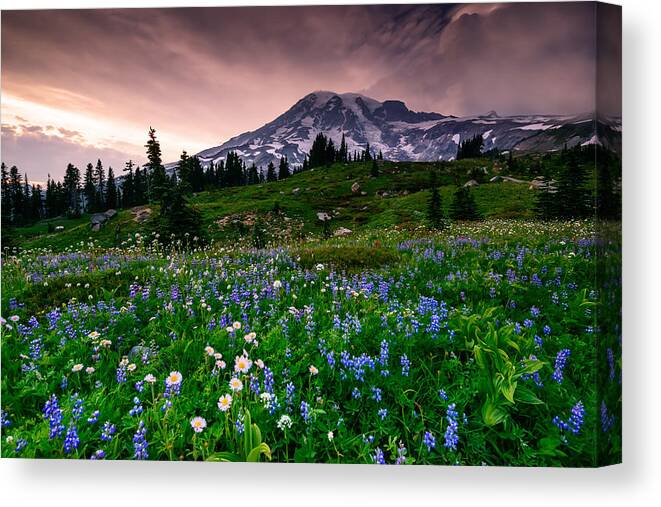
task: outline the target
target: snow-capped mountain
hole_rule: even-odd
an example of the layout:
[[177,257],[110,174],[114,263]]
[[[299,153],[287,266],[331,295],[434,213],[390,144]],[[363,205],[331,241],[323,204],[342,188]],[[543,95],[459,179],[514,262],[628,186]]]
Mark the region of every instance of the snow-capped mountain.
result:
[[570,147],[579,144],[601,144],[620,152],[621,140],[621,119],[600,119],[597,138],[593,115],[565,116],[540,115],[500,117],[494,110],[482,115],[467,117],[446,116],[441,114],[411,111],[402,101],[388,100],[382,102],[354,93],[339,94],[327,91],[316,91],[305,96],[286,112],[257,130],[241,134],[216,147],[207,149],[197,154],[204,165],[224,159],[229,151],[234,151],[247,162],[263,167],[286,154],[291,164],[301,164],[317,134],[321,132],[330,137],[338,146],[343,133],[350,151],[364,149],[368,142],[375,152],[382,151],[385,159],[419,161],[450,160],[455,157],[459,143],[477,134],[484,138],[484,150],[551,151],[561,149],[564,144]]

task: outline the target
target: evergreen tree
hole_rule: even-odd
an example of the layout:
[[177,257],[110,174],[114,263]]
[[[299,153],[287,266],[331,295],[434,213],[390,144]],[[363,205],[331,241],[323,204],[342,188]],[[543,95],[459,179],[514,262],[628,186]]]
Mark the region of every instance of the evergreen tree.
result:
[[133,193],[133,205],[137,206],[145,204],[148,200],[148,194],[146,168],[141,169],[138,165],[135,170],[134,178]]
[[183,248],[191,248],[205,242],[206,238],[201,213],[188,202],[188,188],[183,188],[179,185],[167,187],[162,197],[160,211],[151,223],[152,230],[159,234],[159,242],[166,244],[170,244],[176,241],[180,241]]
[[64,179],[64,186],[66,194],[66,198],[68,211],[69,214],[76,217],[80,215],[80,200],[79,196],[80,186],[80,172],[78,168],[69,163],[66,169]]
[[481,156],[482,152],[483,142],[483,138],[481,134],[475,134],[473,137],[467,140],[463,141],[459,144],[456,159],[458,160],[472,158],[477,158]]
[[437,182],[436,172],[432,170],[430,177],[431,191],[428,203],[427,218],[431,227],[435,229],[442,229],[445,225],[445,220],[442,205],[442,199],[438,189]]
[[343,163],[347,163],[348,150],[345,138],[345,134],[343,132],[342,136],[339,150],[337,155],[337,159],[338,161]]
[[577,152],[573,150],[567,154],[565,167],[561,170],[558,180],[557,191],[555,195],[557,202],[561,204],[558,211],[559,218],[578,218],[587,216],[592,211],[591,202],[591,191],[586,187],[587,177],[585,165],[578,162],[577,157]]
[[1,190],[1,217],[0,221],[1,241],[3,249],[6,248],[10,248],[14,243],[12,216],[12,205],[9,174],[6,164],[3,162],[1,165],[2,177]]
[[91,212],[96,211],[97,207],[97,200],[96,187],[94,181],[94,168],[92,164],[88,163],[86,167],[85,175],[84,180],[83,193],[85,200],[85,207],[87,212]]
[[96,187],[95,211],[104,211],[105,207],[105,173],[102,162],[98,158],[94,171],[94,183]]
[[107,208],[114,208],[118,207],[118,194],[114,174],[112,167],[109,167],[108,171],[108,175],[106,189],[106,196],[105,196]]
[[126,162],[124,170],[125,174],[124,179],[122,186],[122,207],[132,207],[134,204],[134,191],[135,191],[133,167],[134,167],[132,160]]
[[160,144],[156,137],[156,131],[151,126],[148,133],[148,140],[145,146],[147,155],[148,163],[146,164],[147,172],[146,177],[150,179],[148,185],[149,199],[152,201],[160,201],[163,196],[168,189],[170,182],[166,174],[165,169],[162,163]]
[[289,166],[286,155],[280,158],[280,161],[278,177],[281,180],[288,178],[290,175]]
[[318,133],[314,140],[309,153],[308,160],[308,167],[310,168],[319,167],[327,164],[327,159],[328,151],[327,153],[328,138],[322,133]]
[[42,190],[40,185],[33,185],[31,192],[31,203],[30,207],[31,215],[31,221],[35,222],[41,219],[43,214]]
[[549,169],[545,168],[541,172],[544,180],[543,184],[538,189],[534,209],[537,218],[547,221],[556,218],[558,215],[559,210],[555,188],[553,186],[551,180],[551,174]]
[[197,155],[189,158],[190,168],[190,184],[193,192],[201,192],[204,188],[204,171],[201,163]]
[[277,176],[275,171],[275,167],[272,161],[270,161],[267,167],[267,171],[266,180],[268,182],[272,182],[277,181]]
[[371,149],[369,142],[367,142],[366,148],[363,154],[363,161],[368,162],[373,160]]
[[185,150],[183,150],[181,155],[176,168],[176,172],[179,182],[180,188],[184,189],[188,192],[192,192],[192,176],[191,169],[190,158]]
[[260,182],[259,172],[254,162],[253,162],[249,168],[248,170],[247,179],[247,183],[248,185],[257,184]]
[[335,162],[337,152],[336,152],[334,143],[331,138],[327,140],[326,148],[325,161],[325,165],[330,165]]
[[11,209],[11,220],[14,225],[22,225],[22,220],[25,208],[25,200],[23,188],[21,181],[21,176],[16,165],[15,165],[10,168],[9,175],[9,186]]
[[372,177],[378,177],[380,173],[378,164],[376,160],[373,160],[372,163],[371,167],[370,174]]
[[467,220],[472,221],[481,219],[481,215],[478,211],[477,206],[471,193],[468,187],[464,187],[462,186],[457,189],[454,194],[450,209],[450,217],[454,220]]

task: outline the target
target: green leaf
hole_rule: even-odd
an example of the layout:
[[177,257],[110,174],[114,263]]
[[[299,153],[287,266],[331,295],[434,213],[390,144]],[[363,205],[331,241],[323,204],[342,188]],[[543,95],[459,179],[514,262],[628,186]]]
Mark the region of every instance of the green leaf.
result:
[[514,404],[514,395],[517,388],[517,384],[518,383],[515,382],[504,385],[501,386],[500,390],[503,395],[510,403]]
[[246,462],[258,462],[263,453],[269,461],[271,458],[271,451],[269,447],[266,443],[262,443],[250,451],[246,458]]
[[494,426],[504,421],[508,415],[507,412],[498,407],[493,401],[487,400],[482,408],[482,416],[484,421],[486,425],[490,426]]
[[206,461],[217,462],[237,462],[241,461],[241,457],[238,454],[229,452],[219,452],[211,455],[207,457]]
[[533,391],[525,387],[520,386],[516,390],[514,394],[514,399],[518,402],[526,404],[543,404],[543,402],[537,397]]

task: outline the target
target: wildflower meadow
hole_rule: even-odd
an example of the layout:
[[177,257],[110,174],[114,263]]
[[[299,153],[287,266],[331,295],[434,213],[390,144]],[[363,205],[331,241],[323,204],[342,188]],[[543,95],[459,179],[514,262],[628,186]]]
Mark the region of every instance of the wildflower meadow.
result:
[[121,246],[101,248],[93,242],[73,245],[58,253],[38,248],[4,252],[2,267],[2,457],[136,460],[251,461],[380,464],[595,466],[621,459],[621,331],[619,325],[619,245],[598,234],[598,225],[589,220],[560,221],[491,220],[456,224],[441,232],[406,233],[389,228],[348,238],[318,239],[257,248],[218,241],[194,249],[167,246],[137,233]]

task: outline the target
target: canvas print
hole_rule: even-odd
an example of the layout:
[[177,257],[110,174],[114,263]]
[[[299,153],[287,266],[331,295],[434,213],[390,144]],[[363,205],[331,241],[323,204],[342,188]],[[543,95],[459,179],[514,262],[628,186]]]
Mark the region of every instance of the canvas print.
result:
[[46,10],[2,11],[2,239],[1,458],[417,465],[589,467],[620,463],[622,448],[621,207],[621,7],[595,2]]

